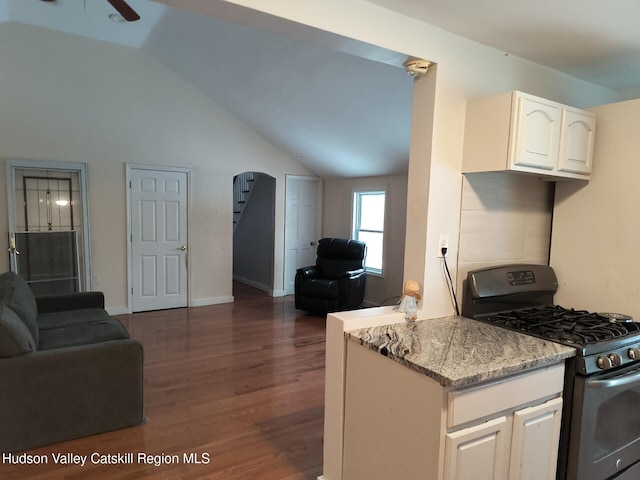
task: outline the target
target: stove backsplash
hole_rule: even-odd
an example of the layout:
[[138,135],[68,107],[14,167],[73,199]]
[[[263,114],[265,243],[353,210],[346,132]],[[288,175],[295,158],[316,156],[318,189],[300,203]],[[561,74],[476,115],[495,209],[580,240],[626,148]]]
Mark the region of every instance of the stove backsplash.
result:
[[537,177],[497,172],[469,174],[463,175],[459,253],[457,279],[457,293],[462,294],[462,283],[470,270],[501,264],[518,263],[548,264],[549,255],[554,189],[554,183],[540,181]]

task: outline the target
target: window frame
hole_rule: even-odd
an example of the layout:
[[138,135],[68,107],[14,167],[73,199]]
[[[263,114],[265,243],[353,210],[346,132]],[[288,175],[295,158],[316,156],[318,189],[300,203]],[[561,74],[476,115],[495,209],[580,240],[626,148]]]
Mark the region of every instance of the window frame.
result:
[[[382,235],[382,241],[381,268],[370,267],[366,266],[366,255],[365,258],[365,271],[369,274],[377,276],[383,276],[384,272],[385,231],[387,203],[387,188],[371,188],[369,189],[354,189],[352,196],[352,217],[351,228],[352,238],[359,239],[358,233],[362,232],[378,233]],[[367,195],[384,195],[384,201],[383,224],[382,230],[372,230],[359,228],[360,226],[362,198]],[[367,257],[369,252],[367,247]]]

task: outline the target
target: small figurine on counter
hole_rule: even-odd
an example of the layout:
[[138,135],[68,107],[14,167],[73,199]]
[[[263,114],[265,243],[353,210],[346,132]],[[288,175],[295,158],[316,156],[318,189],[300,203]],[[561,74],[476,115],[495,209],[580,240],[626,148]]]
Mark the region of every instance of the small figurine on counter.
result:
[[405,313],[405,319],[408,321],[415,321],[417,318],[417,302],[422,299],[419,290],[419,286],[417,282],[412,280],[407,280],[404,285],[403,294],[400,299],[399,306],[394,309],[399,312]]

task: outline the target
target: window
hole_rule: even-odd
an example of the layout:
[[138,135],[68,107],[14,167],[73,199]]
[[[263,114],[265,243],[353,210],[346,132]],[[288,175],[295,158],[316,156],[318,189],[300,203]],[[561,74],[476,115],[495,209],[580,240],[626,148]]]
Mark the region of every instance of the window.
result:
[[385,211],[385,191],[360,191],[354,193],[353,226],[353,238],[366,242],[367,246],[365,262],[365,267],[368,272],[382,274],[383,258],[384,219]]

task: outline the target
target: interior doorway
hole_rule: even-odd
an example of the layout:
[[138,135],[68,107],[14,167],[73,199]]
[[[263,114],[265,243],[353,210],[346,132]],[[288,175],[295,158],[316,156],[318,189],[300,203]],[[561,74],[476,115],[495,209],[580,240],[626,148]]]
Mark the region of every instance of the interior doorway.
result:
[[8,160],[7,165],[7,190],[14,193],[8,196],[10,270],[15,272],[25,279],[35,294],[42,295],[80,292],[91,290],[91,272],[86,164],[76,163],[18,160]]
[[233,271],[234,285],[238,282],[268,293],[273,296],[274,284],[275,215],[276,179],[267,174],[259,172],[244,172],[234,177],[233,219]]
[[296,269],[315,264],[316,256],[316,247],[321,231],[322,205],[322,181],[319,177],[288,175],[286,181],[285,228],[284,289],[286,295],[294,294]]

